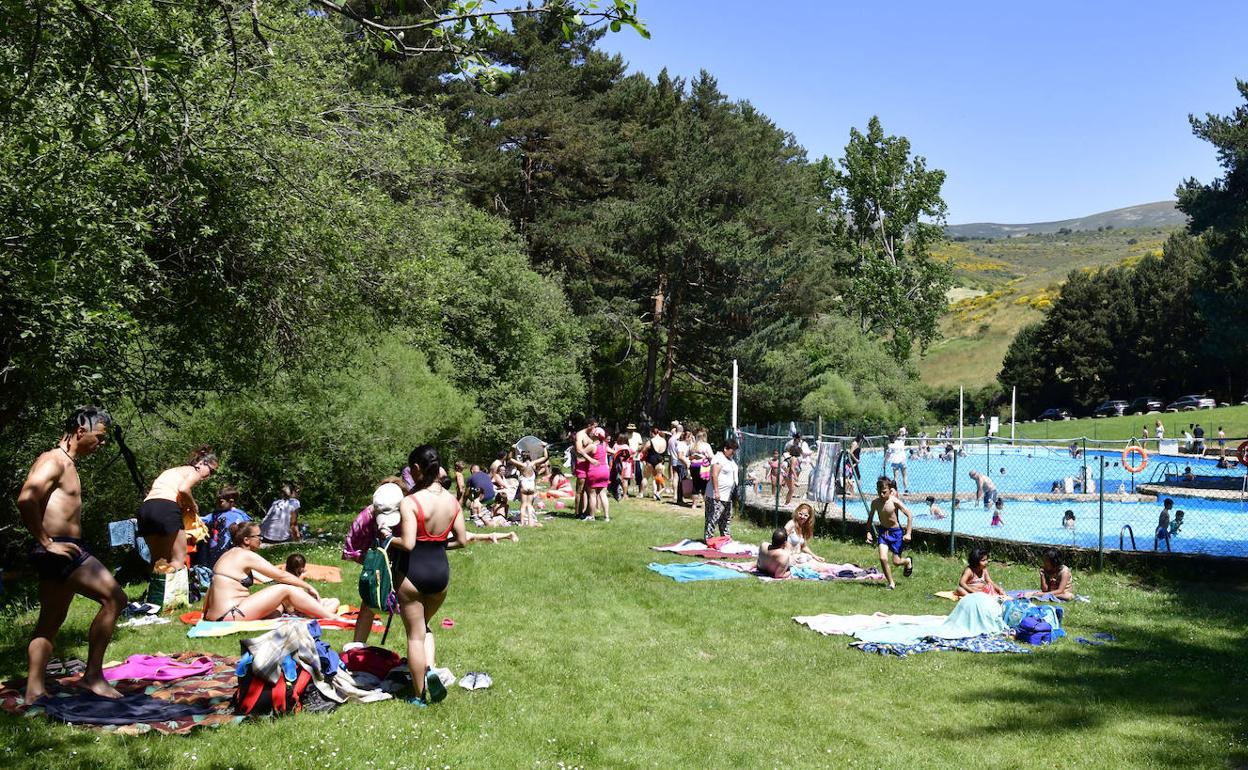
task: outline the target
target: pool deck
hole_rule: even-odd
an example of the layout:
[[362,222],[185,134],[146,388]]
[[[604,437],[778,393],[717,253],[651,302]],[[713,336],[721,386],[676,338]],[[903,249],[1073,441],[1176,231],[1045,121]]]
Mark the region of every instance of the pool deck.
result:
[[1212,500],[1231,501],[1242,501],[1246,494],[1240,489],[1231,490],[1202,488],[1177,485],[1146,484],[1141,484],[1136,487],[1141,493],[1156,496],[1198,497]]
[[[1094,503],[1100,499],[1099,494],[1029,493],[1002,493],[1001,498],[1006,501],[1024,501]],[[800,503],[808,503],[816,507],[816,517],[826,503],[806,499],[806,484],[798,484],[792,502],[786,504],[783,500],[783,489],[779,503],[779,510],[790,512]],[[1144,491],[1144,485],[1139,485],[1137,494],[1104,494],[1105,502],[1155,502],[1158,494],[1151,491]],[[765,491],[760,495],[752,488],[747,491],[747,503],[766,509],[774,509],[776,505],[775,493],[765,486]],[[902,493],[901,498],[908,504],[925,503],[930,493],[924,492]],[[978,499],[973,492],[958,492],[957,497],[961,506],[978,503]],[[839,495],[836,501],[827,503],[829,515],[839,509],[840,499]],[[849,505],[861,505],[858,495],[849,495],[846,500]],[[936,497],[938,504],[947,504],[951,496],[945,495]],[[1216,499],[1240,500],[1240,492],[1233,497]],[[1183,492],[1161,493],[1183,496]],[[873,498],[872,494],[865,497],[869,501]]]

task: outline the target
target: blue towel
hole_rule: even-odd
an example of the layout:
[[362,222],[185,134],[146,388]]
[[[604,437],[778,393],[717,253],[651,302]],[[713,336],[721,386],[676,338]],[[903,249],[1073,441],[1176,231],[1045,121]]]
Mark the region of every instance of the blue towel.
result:
[[861,641],[881,645],[913,645],[927,639],[947,640],[968,638],[985,635],[1000,635],[1008,632],[1009,628],[1002,619],[1002,609],[996,598],[984,593],[973,593],[959,600],[952,613],[940,624],[893,624],[856,633],[855,637]]
[[669,577],[678,582],[689,582],[711,580],[744,579],[747,575],[727,568],[701,563],[650,563],[647,568],[662,575]]
[[790,574],[796,578],[806,580],[819,580],[823,579],[823,575],[813,569],[806,567],[799,567],[792,570]]
[[124,520],[109,522],[108,527],[111,547],[116,547],[131,546],[135,544],[137,519],[132,518]]

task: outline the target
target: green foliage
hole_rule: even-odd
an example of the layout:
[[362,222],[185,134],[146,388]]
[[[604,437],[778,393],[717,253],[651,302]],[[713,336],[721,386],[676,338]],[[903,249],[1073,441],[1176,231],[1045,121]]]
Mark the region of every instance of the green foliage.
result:
[[921,351],[939,335],[938,320],[945,307],[951,272],[949,264],[932,258],[930,249],[942,240],[946,207],[940,193],[946,174],[940,170],[928,170],[924,157],[911,155],[907,138],[885,135],[878,117],[872,117],[864,134],[853,128],[843,158],[835,162],[824,158],[817,167],[835,223],[836,240],[848,255],[844,301],[847,314],[856,320],[862,330],[887,337],[892,355],[899,361],[907,360],[916,346]]

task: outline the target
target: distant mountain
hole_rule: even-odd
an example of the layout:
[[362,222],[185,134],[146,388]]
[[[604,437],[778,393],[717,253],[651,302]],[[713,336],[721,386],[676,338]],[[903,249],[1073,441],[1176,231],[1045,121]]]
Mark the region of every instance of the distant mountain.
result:
[[945,232],[948,237],[977,239],[1018,237],[1029,234],[1052,234],[1063,230],[1076,231],[1093,231],[1108,227],[1117,228],[1170,227],[1186,224],[1186,215],[1176,209],[1175,201],[1162,201],[1113,210],[1075,219],[1027,224],[976,223],[946,226]]

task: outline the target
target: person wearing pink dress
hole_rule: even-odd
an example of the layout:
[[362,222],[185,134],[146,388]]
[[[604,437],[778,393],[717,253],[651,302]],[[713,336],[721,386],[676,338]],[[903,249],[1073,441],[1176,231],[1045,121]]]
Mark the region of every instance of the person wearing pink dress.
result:
[[591,434],[594,441],[593,451],[594,461],[588,465],[586,479],[589,492],[588,511],[584,520],[594,520],[601,509],[605,521],[610,521],[607,496],[607,489],[610,477],[610,466],[607,455],[606,432],[600,427],[595,427]]

